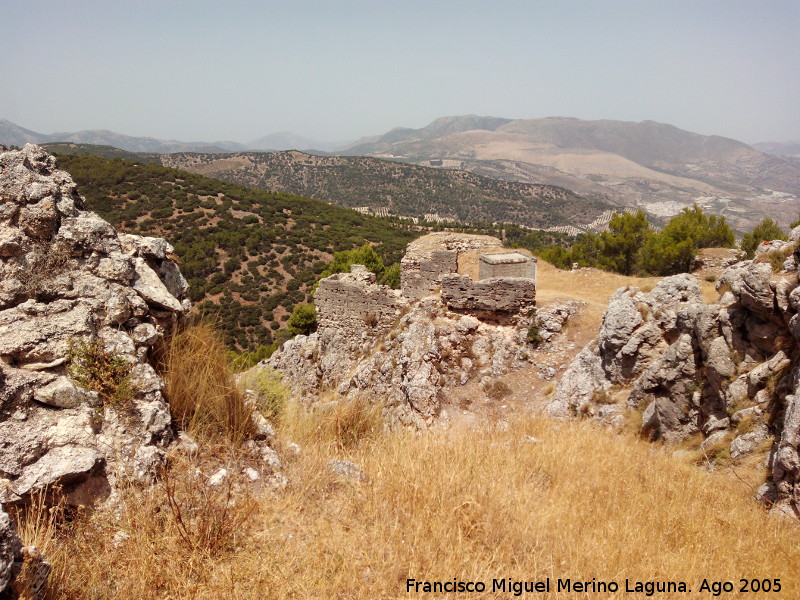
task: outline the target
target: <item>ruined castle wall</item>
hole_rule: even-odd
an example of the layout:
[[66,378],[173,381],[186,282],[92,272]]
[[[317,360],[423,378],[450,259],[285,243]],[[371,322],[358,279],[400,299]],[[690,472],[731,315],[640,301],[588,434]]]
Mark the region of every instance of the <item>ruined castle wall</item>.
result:
[[407,253],[401,261],[401,288],[404,296],[413,299],[418,299],[438,291],[443,275],[458,272],[458,253],[454,250],[433,250],[417,254]]
[[353,331],[370,330],[375,333],[383,333],[389,331],[403,308],[408,304],[399,291],[375,283],[375,275],[359,265],[353,265],[351,273],[334,275],[321,280],[314,299],[317,310],[318,327],[321,332],[332,329]]
[[535,305],[536,295],[535,281],[529,278],[511,277],[498,277],[477,281],[472,280],[469,276],[461,275],[449,275],[442,278],[442,298],[449,309],[480,315],[494,313],[516,314],[525,311]]
[[[424,236],[410,243],[401,264],[401,288],[406,298],[417,299],[438,292],[442,276],[455,273],[463,273],[470,267],[462,259],[467,255],[482,251],[502,249],[502,243],[495,237],[483,235],[457,234],[442,232],[436,232]],[[470,272],[472,276],[477,276],[477,268]]]

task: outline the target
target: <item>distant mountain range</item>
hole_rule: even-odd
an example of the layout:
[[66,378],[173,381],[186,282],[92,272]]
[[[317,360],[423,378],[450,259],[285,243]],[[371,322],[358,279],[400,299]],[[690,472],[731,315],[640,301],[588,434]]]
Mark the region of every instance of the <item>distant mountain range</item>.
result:
[[512,120],[469,115],[437,119],[422,129],[394,129],[379,137],[360,141],[342,151],[346,154],[381,158],[435,167],[461,169],[496,178],[561,186],[587,197],[600,198],[622,206],[643,208],[651,214],[665,217],[676,213],[683,207],[696,203],[715,213],[725,215],[736,229],[749,230],[766,215],[786,225],[797,218],[800,207],[800,158],[767,154],[736,140],[717,136],[704,136],[652,121],[638,123],[606,120],[589,121],[560,117]]
[[284,131],[264,136],[245,144],[232,141],[198,142],[185,142],[174,140],[164,140],[151,137],[134,137],[107,130],[88,130],[71,133],[61,132],[50,134],[43,134],[26,129],[7,120],[0,119],[0,144],[21,146],[27,143],[40,143],[67,142],[110,146],[132,152],[150,152],[162,154],[177,152],[236,152],[248,150],[268,150],[273,151],[293,149],[316,149],[322,151],[328,151],[340,146],[347,146],[348,142],[319,142]]
[[753,147],[759,151],[771,154],[787,156],[800,157],[800,141],[791,141],[789,142],[769,142],[753,144]]
[[[568,188],[583,198],[624,207],[641,207],[653,216],[668,217],[694,202],[713,213],[725,215],[738,231],[749,231],[766,215],[786,226],[800,214],[800,157],[794,156],[800,148],[800,144],[761,144],[758,149],[730,138],[701,135],[651,121],[637,123],[607,120],[586,121],[572,118],[514,119],[468,115],[441,118],[420,129],[396,128],[380,136],[365,138],[337,150],[338,155],[365,156],[430,167],[468,171],[495,179]],[[324,156],[331,147],[287,132],[272,134],[245,144],[226,141],[208,142],[185,142],[132,137],[107,131],[89,131],[43,135],[0,120],[0,143],[19,145],[29,142],[39,143],[60,141],[107,145],[130,151],[166,154],[179,152],[238,153],[249,149],[272,150],[317,148],[309,152]]]

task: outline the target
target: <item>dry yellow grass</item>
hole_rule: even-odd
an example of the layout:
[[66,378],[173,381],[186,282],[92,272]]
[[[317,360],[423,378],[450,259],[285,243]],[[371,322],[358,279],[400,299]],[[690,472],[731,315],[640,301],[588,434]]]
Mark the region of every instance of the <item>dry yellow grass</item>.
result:
[[207,440],[226,437],[236,445],[253,432],[250,407],[246,406],[242,395],[235,385],[232,372],[227,360],[223,341],[212,325],[201,322],[186,327],[171,338],[164,357],[165,385],[165,394],[170,405],[172,415],[178,425],[191,433]]
[[[118,599],[181,598],[355,598],[510,598],[512,593],[492,593],[492,579],[509,578],[523,582],[551,578],[551,593],[530,597],[557,598],[641,598],[645,595],[625,593],[625,581],[683,581],[692,592],[655,594],[658,599],[712,598],[711,593],[698,593],[702,581],[733,581],[737,591],[739,578],[780,579],[782,591],[776,595],[727,593],[724,598],[800,598],[800,548],[796,543],[797,525],[770,516],[750,499],[750,489],[728,478],[677,462],[660,447],[587,425],[527,418],[502,429],[383,433],[344,449],[325,436],[306,435],[302,453],[284,466],[291,483],[283,490],[234,495],[234,507],[245,517],[213,553],[201,546],[187,543],[165,501],[163,485],[152,493],[128,489],[118,516],[105,512],[76,523],[56,556],[54,598]],[[408,578],[424,581],[484,581],[486,594],[406,593]],[[556,592],[557,579],[614,581],[621,586],[618,593]],[[333,474],[326,464],[333,457],[361,463],[368,478],[362,482]],[[295,433],[315,431],[318,421],[298,411],[287,416]],[[120,529],[132,536],[116,548],[111,539]],[[183,499],[188,492],[179,488],[174,495]]]

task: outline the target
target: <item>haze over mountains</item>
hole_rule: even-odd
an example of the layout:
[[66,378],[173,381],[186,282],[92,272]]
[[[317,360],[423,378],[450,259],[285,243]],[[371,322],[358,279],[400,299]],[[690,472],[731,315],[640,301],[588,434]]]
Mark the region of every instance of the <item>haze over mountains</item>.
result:
[[[798,149],[790,144],[764,144],[762,149],[787,155],[770,154],[730,138],[701,135],[652,121],[630,122],[607,120],[586,121],[573,118],[513,119],[468,115],[441,118],[420,129],[396,128],[380,136],[364,138],[337,151],[341,155],[373,157],[431,167],[463,170],[501,180],[560,186],[585,197],[623,207],[643,208],[653,216],[668,217],[695,203],[714,213],[724,215],[738,231],[749,231],[766,215],[786,226],[797,218],[800,206],[800,158],[788,154]],[[131,137],[107,131],[96,131],[43,135],[0,120],[0,143],[15,144],[61,141],[109,145],[131,151],[165,154],[179,152],[220,153],[265,150],[316,148],[316,153],[325,155],[324,144],[286,132],[261,137],[245,145],[234,142],[185,142]]]
[[41,144],[55,142],[65,142],[106,145],[133,152],[171,153],[176,152],[235,152],[247,150],[283,150],[299,148],[326,151],[348,144],[344,142],[319,142],[286,131],[273,133],[259,138],[247,143],[241,143],[233,141],[195,142],[186,142],[175,140],[165,140],[152,137],[134,137],[107,130],[86,130],[72,133],[60,132],[49,134],[43,134],[22,127],[4,119],[0,119],[0,144],[21,146],[28,143]]

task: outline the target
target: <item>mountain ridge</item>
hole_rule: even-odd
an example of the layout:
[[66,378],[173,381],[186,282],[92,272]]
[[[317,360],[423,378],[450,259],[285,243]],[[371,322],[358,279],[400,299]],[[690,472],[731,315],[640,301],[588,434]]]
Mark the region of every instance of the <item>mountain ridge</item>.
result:
[[106,129],[83,130],[76,132],[57,132],[50,134],[43,134],[20,126],[6,119],[0,119],[0,143],[7,145],[21,146],[27,143],[43,144],[48,143],[80,143],[110,146],[132,152],[152,152],[161,153],[184,152],[228,152],[269,150],[310,149],[318,148],[322,151],[332,150],[337,147],[351,145],[349,142],[320,142],[286,131],[275,132],[244,143],[228,140],[219,140],[215,142],[167,140],[149,136],[131,136]]
[[270,153],[249,152],[228,154],[175,153],[161,156],[162,165],[220,179],[230,183],[263,189],[271,189],[316,198],[341,206],[361,209],[365,212],[423,219],[430,214],[445,220],[463,222],[506,222],[534,228],[577,225],[591,222],[614,207],[599,198],[586,198],[560,187],[501,180],[463,171],[436,169],[367,157],[351,156],[320,156],[292,150]]
[[375,141],[363,140],[344,150],[342,154],[371,156],[422,165],[462,169],[502,179],[559,185],[580,193],[605,194],[613,202],[621,206],[643,208],[652,215],[670,216],[695,203],[712,212],[726,216],[738,230],[749,230],[766,215],[775,218],[785,225],[796,219],[800,203],[800,158],[766,154],[742,142],[721,136],[706,136],[654,121],[583,120],[564,117],[507,120],[467,115],[437,120],[420,129],[395,129]]

